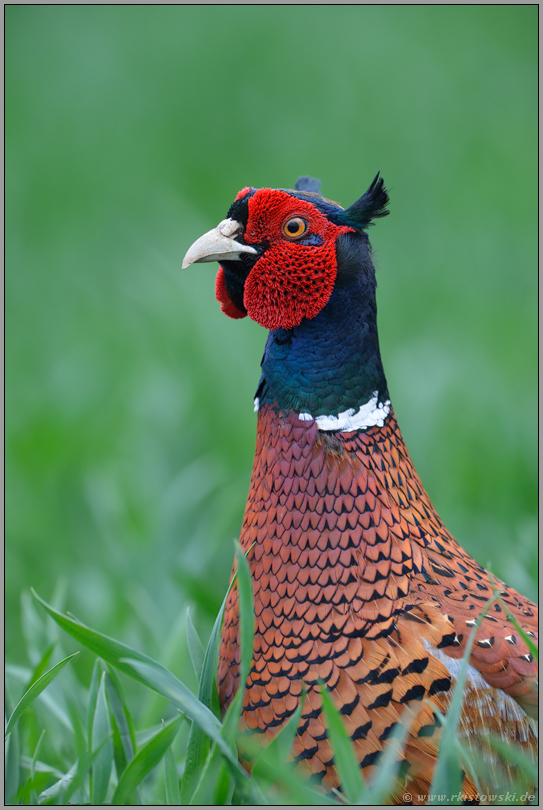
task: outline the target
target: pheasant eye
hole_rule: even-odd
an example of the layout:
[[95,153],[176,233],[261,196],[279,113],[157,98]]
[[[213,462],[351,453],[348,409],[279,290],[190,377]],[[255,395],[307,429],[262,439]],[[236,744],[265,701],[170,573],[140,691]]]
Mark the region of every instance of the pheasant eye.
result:
[[299,217],[291,217],[283,224],[283,231],[284,235],[291,239],[295,239],[304,235],[307,231],[309,226],[307,221]]

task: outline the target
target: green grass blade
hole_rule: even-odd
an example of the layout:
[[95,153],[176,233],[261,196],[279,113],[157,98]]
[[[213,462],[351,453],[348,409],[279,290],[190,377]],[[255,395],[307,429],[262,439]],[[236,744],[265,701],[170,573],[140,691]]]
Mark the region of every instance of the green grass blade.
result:
[[216,804],[215,799],[219,780],[223,774],[224,766],[224,760],[218,747],[213,745],[209,753],[203,769],[202,769],[198,783],[188,803],[192,806],[204,806],[208,805],[212,806]]
[[300,703],[295,711],[281,730],[270,742],[265,748],[259,745],[255,750],[255,758],[253,763],[252,772],[254,776],[259,775],[259,763],[261,758],[265,756],[268,760],[282,763],[286,762],[288,755],[291,751],[299,724],[305,700],[305,693],[303,693]]
[[[285,767],[287,763],[287,758],[292,748],[302,713],[305,700],[305,691],[297,708],[278,734],[274,737],[265,748],[254,736],[248,741],[244,739],[244,748],[250,752],[254,757],[252,764],[252,779],[257,781],[258,789],[266,793],[272,786],[276,778],[276,769]],[[266,774],[271,772],[275,775],[271,780],[266,778]],[[291,763],[286,767],[292,767]]]
[[27,688],[29,688],[46,672],[52,654],[57,643],[51,643],[47,648],[45,652],[40,661],[39,661],[32,674],[29,682]]
[[325,684],[321,680],[320,685],[321,695],[328,733],[334,755],[334,762],[341,784],[341,790],[345,795],[349,804],[360,804],[364,803],[365,786],[362,775],[352,742],[348,734],[343,720],[331,698]]
[[205,652],[201,641],[192,621],[189,608],[187,611],[186,617],[187,625],[187,642],[191,659],[196,677],[199,683],[201,678],[205,655]]
[[[187,747],[185,770],[181,782],[181,794],[182,804],[188,805],[195,792],[210,753],[211,744],[210,738],[197,724],[193,722]],[[208,709],[213,710],[213,698],[216,691],[216,677],[220,636],[224,612],[227,600],[235,579],[235,576],[230,584],[214,624],[205,653],[199,685],[198,698]]]
[[139,682],[153,689],[168,698],[204,731],[212,739],[216,742],[228,758],[235,759],[220,734],[221,724],[212,712],[180,681],[168,670],[150,657],[136,651],[124,644],[86,627],[77,621],[58,612],[34,594],[48,612],[61,627],[98,655]]
[[138,672],[142,681],[167,698],[183,712],[207,734],[217,744],[226,757],[237,764],[237,759],[221,736],[221,724],[208,708],[201,703],[186,686],[167,671],[137,660],[129,660],[130,667]]
[[492,587],[494,596],[496,601],[506,615],[508,619],[513,625],[526,644],[530,653],[531,653],[536,661],[538,661],[538,647],[533,640],[521,626],[519,622],[505,603],[501,597],[502,592],[500,589],[500,583],[489,570],[490,583]]
[[43,606],[52,618],[69,634],[97,655],[139,682],[147,686],[149,685],[134,668],[127,664],[127,660],[134,660],[158,669],[174,678],[165,667],[150,657],[137,651],[125,644],[87,627],[73,617],[61,614],[39,597],[33,590],[32,592],[34,596]]
[[239,688],[229,707],[223,722],[223,730],[222,735],[233,748],[238,731],[246,684],[251,668],[253,656],[254,634],[254,619],[253,590],[251,574],[245,555],[238,545],[236,553],[237,566],[236,575],[236,584],[238,592],[238,606],[240,621],[240,644],[241,650]]
[[112,805],[124,805],[129,797],[147,775],[160,761],[172,743],[184,718],[183,714],[172,721],[146,743],[135,756],[122,775],[113,796]]
[[213,799],[213,806],[219,806],[230,805],[234,791],[236,782],[228,766],[227,762],[223,759],[221,762],[221,766],[215,784]]
[[[258,782],[263,781],[265,790],[272,784],[286,793],[285,799],[281,804],[296,805],[323,806],[339,806],[340,802],[313,789],[310,782],[308,773],[294,768],[292,763],[278,762],[275,757],[267,757],[267,747],[259,758]],[[257,786],[253,783],[251,787],[253,796],[255,795]],[[264,804],[265,800],[258,803]]]
[[127,763],[134,757],[134,736],[132,719],[124,698],[121,685],[114,671],[108,667],[106,682],[106,691],[112,716],[116,724],[119,734],[125,758]]
[[222,736],[234,750],[235,741],[239,728],[239,721],[241,716],[244,688],[239,688],[229,706],[223,720],[222,729]]
[[[304,691],[297,709],[267,746],[263,747],[258,735],[244,736],[243,749],[253,757],[252,778],[248,791],[245,785],[238,786],[239,796],[243,798],[243,803],[256,805],[277,804],[283,797],[283,803],[306,805],[338,805],[338,802],[313,790],[308,773],[300,769],[295,770],[294,762],[288,760],[301,718],[306,695]],[[272,787],[274,789],[271,800],[267,801],[266,796]]]
[[209,805],[214,806],[226,804],[230,804],[232,796],[236,788],[249,801],[243,801],[242,804],[258,805],[267,804],[255,782],[239,764],[235,768],[230,760],[226,760],[217,746],[213,745],[195,790],[190,800],[190,806],[196,806]]
[[6,727],[5,736],[8,736],[19,719],[24,712],[64,668],[67,664],[78,653],[74,653],[58,663],[38,678],[23,695],[13,711],[9,719]]
[[[225,606],[231,590],[238,578],[240,566],[239,558],[242,558],[243,574],[244,578],[242,587],[243,599],[241,606],[244,616],[248,610],[251,618],[249,622],[245,621],[245,631],[242,630],[242,656],[244,646],[247,651],[242,666],[248,674],[251,662],[248,653],[252,660],[254,614],[252,604],[252,585],[245,555],[239,550],[238,567],[231,581],[213,628],[206,650],[203,662],[198,693],[199,700],[210,709],[214,708],[214,699],[216,699],[216,678],[219,643]],[[202,729],[193,723],[187,749],[185,772],[181,781],[181,799],[184,804],[189,804],[195,795],[206,767],[211,768],[210,738],[202,733]],[[220,735],[233,745],[233,740],[238,724],[228,721],[226,734]],[[231,764],[235,758],[237,774],[245,774],[238,762],[233,749],[229,758]],[[221,739],[220,750],[224,753],[222,746],[225,742]],[[227,717],[232,719],[235,708]],[[230,734],[230,728],[236,729]]]
[[533,640],[533,639],[528,636],[526,632],[521,626],[516,618],[508,609],[502,599],[498,599],[498,603],[506,613],[510,621],[517,630],[519,634],[527,645],[529,651],[533,656],[536,661],[538,661],[539,655],[538,647]]
[[383,805],[395,786],[401,763],[401,758],[415,715],[410,713],[409,709],[405,709],[401,716],[399,721],[387,741],[376,771],[375,780],[368,789],[363,803],[376,806]]
[[38,741],[34,751],[30,766],[30,780],[33,781],[35,777],[36,764],[38,760],[38,756],[43,740],[45,733],[45,729],[43,729],[41,733]]
[[106,673],[104,672],[101,677],[92,729],[92,749],[95,753],[99,747],[100,749],[95,758],[92,769],[91,798],[91,804],[100,805],[105,801],[110,779],[113,762],[113,742],[111,738],[112,734],[106,697],[105,686]]
[[485,793],[485,789],[483,788],[480,776],[477,769],[477,761],[474,757],[474,751],[466,745],[461,742],[457,737],[455,741],[459,751],[459,757],[463,770],[471,779],[475,787],[477,794],[482,797]]
[[166,803],[169,806],[181,806],[180,784],[175,759],[171,744],[167,749],[164,756],[165,774],[165,781]]
[[537,662],[539,658],[539,652],[538,647],[533,640],[521,626],[516,617],[512,613],[500,597],[498,597],[497,602],[505,613],[510,621],[526,644],[530,653],[531,653]]
[[21,750],[20,737],[16,726],[7,739],[5,746],[5,784],[4,788],[6,804],[13,803],[19,789],[21,764]]
[[[439,715],[443,728],[441,742],[438,755],[438,759],[434,771],[430,793],[435,798],[427,805],[448,805],[461,804],[462,773],[461,752],[457,744],[457,739],[443,733],[447,723],[447,716]],[[457,798],[453,800],[448,798],[453,796]]]
[[216,619],[209,639],[204,658],[198,694],[199,699],[210,709],[212,709],[213,703],[213,694],[216,678],[220,637],[225,607],[231,590],[236,580],[236,574],[234,574]]
[[62,775],[60,779],[40,794],[38,800],[40,805],[45,805],[53,803],[68,788],[75,778],[78,768],[78,762],[75,762],[66,774]]
[[35,668],[39,663],[40,659],[43,655],[42,650],[47,649],[51,645],[48,639],[43,618],[36,609],[35,604],[30,593],[25,590],[21,595],[20,599],[21,603],[21,613],[22,635],[24,639],[27,655],[30,662]]
[[[113,734],[114,758],[116,771],[119,775],[123,773],[135,755],[129,721],[131,717],[124,701],[120,683],[113,669],[108,665],[108,670],[106,676],[106,692],[111,715],[111,719]],[[140,804],[139,797],[134,796],[131,804]]]
[[86,751],[84,755],[76,762],[76,770],[75,777],[65,787],[61,800],[55,803],[60,804],[68,805],[72,796],[79,790],[84,794],[84,785],[87,775],[103,748],[110,739],[106,737],[95,751]]
[[189,804],[195,792],[211,750],[211,739],[195,722],[192,725],[187,748],[185,769],[183,775],[180,788],[181,792],[182,804]]
[[36,770],[51,774],[58,777],[58,781],[50,787],[43,791],[39,797],[39,804],[60,804],[66,805],[70,804],[70,798],[79,788],[83,788],[84,781],[93,763],[107,741],[106,737],[96,751],[87,751],[81,759],[77,760],[66,774],[61,774],[57,770],[46,765],[40,762],[36,763]]
[[54,767],[38,759],[34,763],[30,757],[23,755],[21,758],[21,767],[29,771],[33,767],[36,774],[45,774],[60,779],[63,775],[61,771]]
[[[32,757],[22,756],[20,759],[20,775],[23,776],[22,771],[29,771],[29,777],[19,786],[16,797],[13,797],[14,801],[8,803],[16,803],[25,805],[30,804],[37,804],[37,794],[36,789],[38,785],[45,781],[43,775],[37,773],[38,765],[38,756],[45,734],[45,729],[43,729],[34,750]],[[5,748],[7,754],[11,737],[7,740]],[[5,800],[7,800],[8,788],[6,792]],[[26,741],[28,747],[28,737]]]
[[[468,671],[469,661],[476,634],[490,608],[496,600],[495,594],[485,605],[478,618],[468,638],[461,665],[443,727],[439,754],[434,772],[430,792],[433,796],[444,797],[433,800],[432,805],[451,804],[448,797],[461,795],[462,778],[459,749],[456,743],[457,731],[459,723],[465,683]],[[461,803],[461,799],[457,799],[454,803]]]
[[537,764],[527,752],[519,746],[510,745],[500,738],[495,735],[489,735],[487,738],[489,745],[509,762],[514,763],[535,786],[538,782],[538,773]]
[[87,715],[87,745],[89,750],[92,750],[92,736],[93,722],[95,714],[99,688],[103,670],[100,659],[96,659],[94,663],[92,673],[88,696],[86,717]]
[[237,566],[237,581],[240,622],[240,639],[241,651],[240,674],[240,686],[244,690],[246,682],[250,672],[253,658],[254,634],[254,627],[255,621],[254,614],[252,577],[247,559],[239,545],[236,552]]
[[197,788],[198,783],[205,766],[206,761],[211,749],[211,742],[209,736],[205,734],[197,724],[193,722],[188,743],[185,764],[185,769],[180,783],[181,805],[189,805],[192,798]]
[[36,805],[38,802],[38,794],[39,786],[44,780],[42,775],[37,773],[38,756],[42,745],[45,734],[45,729],[43,729],[36,745],[31,759],[24,757],[21,758],[21,767],[29,771],[29,777],[23,785],[19,789],[17,798],[19,804],[32,804]]
[[[232,756],[237,760],[235,742],[239,727],[246,681],[252,664],[254,631],[254,616],[252,582],[250,571],[244,554],[238,546],[236,556],[237,562],[236,581],[240,619],[240,642],[241,650],[240,673],[240,687],[229,707],[223,722],[221,735],[232,751]],[[234,788],[234,779],[220,756],[218,749],[214,749],[207,759],[205,768],[201,776],[197,787],[191,799],[192,805],[222,804],[231,796]]]

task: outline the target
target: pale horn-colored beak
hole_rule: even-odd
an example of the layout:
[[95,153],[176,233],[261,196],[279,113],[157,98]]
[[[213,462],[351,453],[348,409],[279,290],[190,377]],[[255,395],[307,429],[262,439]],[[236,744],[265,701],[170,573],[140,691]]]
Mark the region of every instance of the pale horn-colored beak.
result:
[[226,260],[239,260],[241,253],[258,254],[257,250],[250,246],[237,242],[234,237],[243,231],[241,224],[232,219],[225,219],[214,229],[204,234],[190,247],[185,256],[182,265],[182,270],[194,263],[208,262]]

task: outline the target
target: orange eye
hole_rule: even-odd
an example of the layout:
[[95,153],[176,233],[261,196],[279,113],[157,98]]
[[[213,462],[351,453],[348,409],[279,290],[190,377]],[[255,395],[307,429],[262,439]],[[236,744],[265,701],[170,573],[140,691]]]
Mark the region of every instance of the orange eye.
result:
[[282,229],[285,236],[291,239],[296,239],[301,237],[306,234],[309,226],[308,222],[300,217],[292,217],[285,222]]

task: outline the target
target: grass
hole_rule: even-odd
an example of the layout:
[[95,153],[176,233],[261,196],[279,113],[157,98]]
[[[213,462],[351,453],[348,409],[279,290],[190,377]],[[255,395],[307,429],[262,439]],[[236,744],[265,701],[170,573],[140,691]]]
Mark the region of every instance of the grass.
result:
[[[112,804],[117,805],[382,805],[401,790],[398,774],[399,761],[410,727],[408,711],[389,741],[371,785],[365,784],[341,716],[322,684],[326,723],[342,786],[341,791],[324,794],[287,760],[303,706],[304,695],[297,710],[266,749],[254,744],[251,774],[237,759],[236,741],[244,692],[240,689],[221,721],[215,680],[219,638],[225,599],[205,650],[187,615],[189,650],[198,684],[197,696],[160,662],[86,626],[32,594],[43,610],[39,614],[31,601],[24,602],[28,621],[40,626],[47,646],[35,668],[7,667],[9,691],[24,693],[10,713],[6,727],[6,803],[22,805]],[[431,788],[432,804],[459,804],[463,770],[479,785],[477,768],[457,737],[463,688],[471,646],[480,622],[494,600],[490,600],[472,631],[447,717],[442,717],[442,742]],[[526,786],[537,782],[537,767],[525,752],[497,740],[494,747],[507,761],[517,766],[517,784],[494,788],[497,794],[482,803],[493,804],[506,796],[509,804],[526,804]],[[241,638],[241,677],[243,683],[251,666],[253,643],[252,587],[248,564],[238,549],[236,578],[240,604]],[[75,652],[48,668],[52,655],[59,656],[62,644],[55,630],[59,627],[96,656],[90,685],[86,689],[70,668]],[[166,699],[162,721],[150,727],[140,725],[146,714],[145,704],[157,694]],[[129,707],[119,672],[137,683],[137,711]]]

